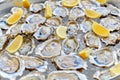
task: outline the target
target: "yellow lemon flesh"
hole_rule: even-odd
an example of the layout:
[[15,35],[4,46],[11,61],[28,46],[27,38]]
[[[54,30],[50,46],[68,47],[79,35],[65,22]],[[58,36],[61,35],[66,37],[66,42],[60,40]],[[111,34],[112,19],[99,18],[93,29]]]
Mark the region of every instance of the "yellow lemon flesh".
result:
[[62,0],[62,5],[66,7],[71,8],[79,4],[79,0]]
[[87,48],[83,49],[83,50],[79,52],[79,56],[84,59],[85,59],[89,58],[89,54],[93,51],[89,48]]
[[108,0],[95,0],[101,4],[105,4],[107,1]]
[[44,15],[46,18],[51,18],[52,16],[52,9],[50,5],[48,4],[46,4]]
[[15,53],[21,46],[23,42],[23,37],[20,35],[19,35],[7,46],[6,50],[10,53]]
[[25,8],[29,8],[30,7],[30,3],[29,0],[23,0],[23,5]]
[[66,38],[66,35],[67,27],[63,26],[59,26],[56,30],[56,32],[57,36],[61,38],[62,39]]
[[105,28],[105,27],[101,25],[96,22],[93,22],[92,27],[93,32],[99,36],[104,37],[108,37],[110,34],[109,30]]
[[6,23],[10,25],[14,24],[20,20],[23,14],[23,10],[20,8],[18,8],[6,21]]
[[97,18],[101,17],[101,14],[98,12],[93,10],[87,9],[85,9],[85,13],[87,17],[92,18]]
[[111,68],[110,67],[110,72],[112,76],[115,76],[120,75],[120,63],[117,64]]

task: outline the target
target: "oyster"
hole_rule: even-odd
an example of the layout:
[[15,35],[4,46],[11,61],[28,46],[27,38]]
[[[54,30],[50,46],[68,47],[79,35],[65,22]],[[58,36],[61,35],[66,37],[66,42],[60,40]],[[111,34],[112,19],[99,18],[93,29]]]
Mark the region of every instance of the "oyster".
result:
[[46,18],[39,14],[33,14],[31,15],[26,19],[27,23],[32,24],[38,24],[36,25],[43,24],[45,22]]
[[55,59],[54,60],[57,65],[60,69],[78,69],[82,68],[87,69],[87,63],[80,58],[80,57],[73,55],[67,55],[63,56],[59,56],[55,57]]
[[68,9],[64,7],[60,6],[59,6],[55,8],[53,12],[53,15],[60,17],[66,17],[69,13]]
[[70,10],[69,19],[70,20],[75,20],[79,18],[79,17],[83,17],[85,14],[83,9],[78,6],[75,7],[74,7]]
[[120,20],[113,16],[109,16],[100,20],[100,24],[107,28],[109,31],[113,31],[118,30],[120,29]]
[[23,65],[24,65],[23,59],[22,61],[19,57],[10,55],[9,56],[8,52],[4,51],[2,51],[0,55],[0,75],[5,78],[8,78],[10,80],[16,80],[17,75],[18,76],[21,76],[22,75],[25,68]]
[[92,53],[89,58],[91,59],[89,60],[90,62],[91,63],[101,67],[109,67],[114,64],[116,56],[116,55],[113,51],[112,52],[110,48],[104,48],[100,49]]
[[52,0],[48,0],[50,1],[45,1],[44,5],[45,3],[45,5],[48,4],[49,4],[53,11],[57,6],[56,3],[56,1]]
[[43,26],[42,26],[37,30],[38,31],[34,33],[36,34],[32,35],[38,40],[45,40],[52,34],[53,30],[51,27]]
[[77,22],[75,21],[70,21],[70,23],[69,21],[67,25],[68,29],[67,27],[67,32],[68,36],[76,36],[78,34],[79,26]]
[[47,61],[43,61],[43,60],[36,57],[28,56],[20,56],[22,60],[24,60],[26,70],[27,69],[34,70],[35,69],[41,72],[45,72],[47,69],[47,65],[48,65]]
[[39,3],[34,3],[36,4],[31,4],[30,7],[30,11],[36,13],[42,10],[42,8],[43,10],[45,6],[43,5],[45,4]]
[[62,19],[59,17],[53,17],[48,19],[47,19],[45,24],[48,26],[55,28],[56,28],[62,24]]
[[120,34],[116,32],[112,32],[114,33],[111,33],[109,37],[103,38],[101,38],[102,42],[103,42],[107,45],[114,45],[119,39],[120,41]]
[[99,37],[92,32],[89,32],[85,34],[84,39],[85,41],[87,46],[94,48],[101,48],[102,47],[101,42]]
[[19,79],[20,80],[45,80],[45,75],[43,73],[36,71],[32,71],[34,72],[31,72],[28,74]]
[[76,71],[54,71],[52,72],[51,72],[48,76],[47,80],[87,80],[87,79],[85,75],[80,73]]
[[72,37],[68,38],[66,38],[62,43],[62,47],[61,54],[64,55],[68,55],[75,54],[75,53],[77,50],[79,46],[79,44],[76,38]]
[[35,51],[35,55],[36,54],[41,56],[41,58],[50,58],[60,55],[61,46],[61,42],[59,40],[55,39],[50,39],[37,46],[37,47]]

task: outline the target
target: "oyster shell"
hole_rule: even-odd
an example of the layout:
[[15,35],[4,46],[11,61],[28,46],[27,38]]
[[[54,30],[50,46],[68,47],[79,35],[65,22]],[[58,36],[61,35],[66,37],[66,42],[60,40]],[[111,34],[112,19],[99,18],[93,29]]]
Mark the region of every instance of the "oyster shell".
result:
[[36,51],[35,49],[35,54],[42,56],[40,57],[43,58],[50,58],[60,55],[61,47],[61,42],[59,40],[55,39],[50,39],[37,46]]
[[0,75],[5,78],[8,78],[10,80],[16,80],[17,75],[18,76],[21,76],[23,74],[24,68],[25,70],[23,59],[22,61],[19,57],[15,56],[12,56],[7,53],[9,52],[3,51],[2,51],[0,55]]
[[52,34],[53,30],[51,27],[49,27],[42,25],[44,26],[42,26],[35,32],[33,36],[38,40],[45,40]]
[[55,28],[56,28],[62,24],[62,19],[59,17],[54,17],[47,19],[45,25]]
[[56,3],[56,1],[52,0],[48,0],[50,1],[45,1],[44,5],[45,3],[45,5],[48,4],[49,4],[53,11],[57,6]]
[[90,57],[89,56],[90,60],[89,59],[90,63],[94,64],[101,67],[109,67],[114,64],[116,56],[116,55],[113,51],[112,52],[110,48],[104,48],[100,49],[92,53]]
[[69,19],[70,20],[75,20],[79,18],[79,17],[83,17],[85,14],[83,9],[78,6],[75,7],[74,7],[70,10]]
[[101,42],[99,37],[92,32],[89,32],[85,34],[84,39],[86,43],[86,45],[92,48],[101,48],[102,47]]
[[120,34],[116,32],[112,32],[114,33],[111,33],[109,37],[103,38],[101,38],[102,42],[103,42],[107,45],[114,45],[120,38]]
[[25,64],[25,68],[30,70],[34,70],[35,69],[41,72],[45,72],[47,69],[48,64],[47,61],[43,61],[43,60],[36,57],[28,56],[20,56],[22,60],[23,60]]
[[67,32],[68,36],[76,36],[78,34],[79,26],[77,22],[75,21],[70,21],[70,23],[69,21],[67,25],[68,29],[67,27]]
[[43,24],[45,22],[46,18],[39,14],[33,14],[31,15],[26,19],[27,23],[32,24],[38,24],[36,25]]
[[69,13],[68,9],[64,7],[60,6],[59,6],[55,8],[53,12],[53,15],[60,17],[66,17]]
[[55,59],[54,60],[57,65],[60,69],[78,69],[82,68],[87,69],[87,63],[80,58],[80,57],[73,55],[67,55],[63,56],[59,56],[55,57]]
[[52,72],[51,72],[48,76],[47,80],[87,80],[87,79],[85,75],[80,73],[76,71],[54,71]]
[[77,50],[79,46],[79,44],[76,38],[72,37],[68,38],[66,38],[62,43],[62,47],[61,54],[64,55],[68,55],[75,54],[75,53]]
[[113,16],[109,16],[105,18],[103,18],[100,20],[100,24],[107,28],[109,31],[113,31],[118,30],[120,29],[120,20]]
[[33,3],[35,4],[31,4],[30,7],[30,11],[36,13],[42,10],[42,8],[43,10],[45,6],[43,5],[45,4],[39,3]]
[[34,71],[26,75],[19,79],[20,80],[45,80],[45,75],[43,73],[36,71]]

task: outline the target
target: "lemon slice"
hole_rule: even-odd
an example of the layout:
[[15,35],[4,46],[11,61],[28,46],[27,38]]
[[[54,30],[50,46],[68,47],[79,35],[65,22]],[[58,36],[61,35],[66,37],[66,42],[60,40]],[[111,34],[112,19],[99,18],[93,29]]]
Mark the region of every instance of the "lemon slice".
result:
[[21,46],[23,42],[23,37],[20,35],[19,35],[7,46],[6,50],[10,53],[15,53]]
[[86,59],[90,56],[89,55],[92,51],[90,48],[87,48],[83,49],[83,50],[79,52],[79,56],[84,59]]
[[107,1],[108,0],[95,0],[101,4],[105,4]]
[[61,38],[62,39],[66,38],[66,35],[67,27],[63,26],[59,26],[56,30],[56,32],[57,36]]
[[120,75],[120,63],[117,64],[111,68],[110,67],[110,72],[112,76],[115,76]]
[[79,4],[79,0],[62,0],[62,5],[66,7],[71,8]]
[[46,4],[44,16],[47,18],[51,18],[52,16],[52,9],[49,4]]
[[108,29],[107,29],[103,26],[97,23],[98,22],[93,22],[92,27],[93,32],[98,35],[102,37],[108,37],[110,33]]
[[20,20],[23,14],[23,10],[20,8],[18,8],[6,21],[6,23],[10,25],[14,24]]
[[23,5],[25,8],[29,8],[30,7],[30,3],[29,0],[23,0]]
[[98,12],[93,10],[87,9],[85,9],[85,13],[87,17],[93,18],[97,18],[101,17],[101,14]]

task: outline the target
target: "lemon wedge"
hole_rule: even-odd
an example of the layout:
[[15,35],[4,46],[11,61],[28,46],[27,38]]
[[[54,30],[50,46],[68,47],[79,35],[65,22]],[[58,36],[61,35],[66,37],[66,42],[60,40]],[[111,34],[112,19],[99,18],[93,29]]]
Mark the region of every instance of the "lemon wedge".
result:
[[120,63],[117,64],[111,68],[110,67],[110,72],[112,76],[115,76],[120,75]]
[[66,7],[71,8],[79,4],[79,0],[62,0],[62,5]]
[[97,18],[101,17],[101,14],[98,12],[93,10],[87,9],[85,9],[85,13],[87,17],[92,18]]
[[6,21],[6,23],[10,25],[14,24],[20,20],[23,14],[23,10],[20,8],[18,8]]
[[109,30],[105,28],[105,27],[101,25],[96,22],[93,22],[92,27],[93,32],[98,35],[102,37],[108,37],[110,34]]
[[95,0],[101,4],[105,4],[107,1],[108,0]]
[[30,7],[30,3],[29,0],[23,0],[23,5],[25,8],[29,8]]
[[59,26],[58,28],[57,26],[56,32],[57,36],[61,38],[62,39],[66,38],[66,35],[67,27],[63,26]]
[[46,4],[44,16],[47,18],[51,18],[52,16],[52,9],[50,5],[48,4]]
[[83,49],[83,50],[79,52],[79,56],[84,59],[85,59],[89,58],[89,54],[93,51],[89,48],[87,48]]
[[23,42],[23,37],[20,35],[19,35],[7,46],[6,50],[10,53],[15,53],[21,46]]

